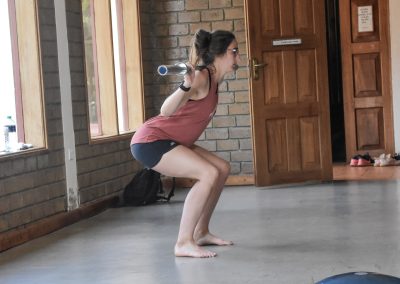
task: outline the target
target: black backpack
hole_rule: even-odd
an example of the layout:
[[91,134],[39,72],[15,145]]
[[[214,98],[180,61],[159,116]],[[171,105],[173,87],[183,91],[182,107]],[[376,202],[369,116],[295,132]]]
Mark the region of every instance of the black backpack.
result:
[[139,206],[151,204],[161,201],[168,202],[173,195],[174,197],[175,181],[175,177],[173,180],[172,188],[167,197],[165,197],[165,192],[163,189],[160,173],[150,169],[145,168],[139,171],[133,178],[125,187],[123,193],[123,204],[126,206]]

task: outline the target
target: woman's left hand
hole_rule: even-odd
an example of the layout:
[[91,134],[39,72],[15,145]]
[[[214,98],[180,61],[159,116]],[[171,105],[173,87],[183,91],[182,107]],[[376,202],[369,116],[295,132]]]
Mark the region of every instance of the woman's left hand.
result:
[[187,62],[186,64],[189,69],[189,70],[184,76],[184,86],[187,87],[191,87],[194,81],[195,75],[195,69],[191,63]]

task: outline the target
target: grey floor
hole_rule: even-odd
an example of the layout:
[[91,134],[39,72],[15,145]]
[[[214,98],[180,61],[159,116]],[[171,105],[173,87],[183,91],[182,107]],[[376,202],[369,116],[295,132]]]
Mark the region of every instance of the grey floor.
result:
[[345,182],[263,189],[252,187],[226,187],[213,218],[212,228],[214,232],[235,242],[233,247],[210,247],[218,253],[218,257],[210,259],[175,258],[172,253],[186,190],[179,191],[172,203],[138,208],[124,208],[110,209],[92,218],[80,222],[46,236],[0,254],[0,284],[23,283],[138,283],[142,284],[157,283],[227,283],[310,284],[330,276],[353,271],[370,271],[400,277],[400,182],[395,181],[375,182]]

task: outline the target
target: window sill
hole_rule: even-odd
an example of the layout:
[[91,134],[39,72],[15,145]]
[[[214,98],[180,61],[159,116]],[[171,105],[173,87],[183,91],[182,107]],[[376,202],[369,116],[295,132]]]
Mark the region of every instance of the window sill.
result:
[[17,150],[10,152],[0,151],[0,162],[6,160],[16,158],[20,158],[21,156],[26,157],[30,156],[39,155],[47,152],[48,151],[46,148],[40,147],[37,148],[32,148],[21,150]]
[[135,132],[128,132],[130,133],[119,134],[121,135],[105,136],[101,136],[91,137],[90,139],[90,143],[88,144],[98,144],[111,142],[120,141],[124,140],[131,139],[134,133]]

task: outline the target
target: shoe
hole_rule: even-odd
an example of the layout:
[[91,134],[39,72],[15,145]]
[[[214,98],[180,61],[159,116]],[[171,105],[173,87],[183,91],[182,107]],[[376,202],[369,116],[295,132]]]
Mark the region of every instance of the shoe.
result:
[[356,165],[360,167],[365,166],[370,166],[372,165],[371,161],[363,158],[360,158],[358,161],[358,165]]
[[384,159],[381,159],[380,167],[385,166],[392,166],[396,164],[396,160],[392,158],[390,154],[386,154],[388,155],[385,155]]
[[374,161],[369,154],[370,153],[367,153],[363,155],[358,159],[358,163],[357,166],[370,166],[374,164]]
[[392,155],[392,157],[394,160],[394,165],[398,166],[399,164],[400,166],[400,153],[396,153]]
[[360,157],[362,156],[358,154],[354,156],[353,156],[350,162],[350,166],[358,166],[358,162]]
[[385,158],[385,154],[382,154],[378,157],[374,157],[374,166],[377,167],[381,166],[382,159],[383,161]]

